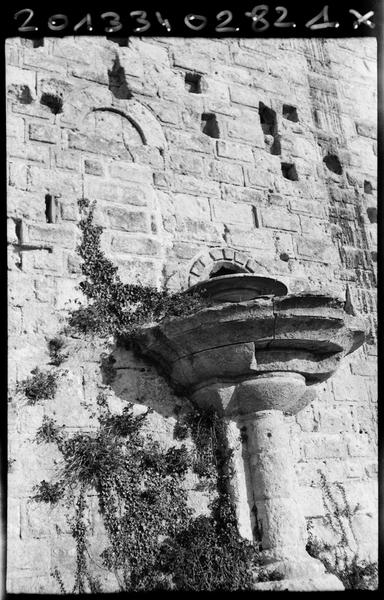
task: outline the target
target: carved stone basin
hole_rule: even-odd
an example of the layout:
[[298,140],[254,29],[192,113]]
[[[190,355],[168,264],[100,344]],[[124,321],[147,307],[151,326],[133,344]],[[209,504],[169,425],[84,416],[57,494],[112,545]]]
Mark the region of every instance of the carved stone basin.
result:
[[306,522],[297,499],[300,494],[285,416],[295,414],[315,398],[314,383],[325,381],[335,372],[343,357],[357,349],[365,341],[366,321],[347,312],[348,305],[344,300],[326,295],[308,293],[287,295],[284,284],[268,278],[243,274],[217,277],[196,286],[212,303],[191,315],[163,319],[160,323],[145,326],[137,338],[142,353],[152,358],[168,376],[171,384],[201,407],[212,407],[227,420],[228,426],[247,434],[246,448],[237,460],[232,482],[229,487],[237,513],[240,533],[251,540],[255,530],[262,531],[262,548],[266,568],[281,573],[282,580],[256,583],[254,589],[311,590],[331,591],[344,589],[335,575],[326,574],[321,562],[309,556],[306,551]]
[[[320,294],[303,294],[279,296],[265,296],[245,301],[233,301],[237,291],[230,292],[230,283],[235,287],[238,276],[216,277],[225,281],[223,289],[220,282],[213,287],[213,301],[217,301],[216,289],[221,299],[223,290],[231,300],[206,307],[191,315],[183,317],[167,318],[158,324],[145,327],[139,336],[138,341],[142,351],[160,365],[176,388],[200,403],[214,405],[219,412],[229,415],[267,408],[274,408],[292,414],[301,409],[311,399],[311,395],[302,398],[307,386],[327,380],[337,368],[342,358],[360,346],[365,338],[366,323],[362,319],[346,313],[344,300]],[[276,392],[274,401],[264,393],[265,376],[279,374],[279,379],[274,386]],[[283,394],[277,389],[287,383],[289,377],[291,393]],[[254,276],[250,276],[250,287],[242,283],[242,290],[256,289]],[[252,389],[253,405],[250,399],[251,385]]]
[[237,302],[250,300],[258,297],[271,295],[276,296],[281,296],[286,295],[288,291],[286,286],[281,282],[272,278],[242,273],[225,275],[212,278],[194,285],[189,288],[186,293],[198,291],[202,296],[208,298],[216,303],[221,302]]

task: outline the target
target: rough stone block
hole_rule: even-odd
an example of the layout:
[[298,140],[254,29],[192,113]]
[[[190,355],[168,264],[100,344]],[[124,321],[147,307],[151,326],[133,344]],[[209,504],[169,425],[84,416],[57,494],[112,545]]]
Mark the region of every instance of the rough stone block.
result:
[[179,242],[173,244],[173,251],[177,258],[188,260],[192,259],[196,254],[202,250],[202,246],[194,244]]
[[260,148],[264,148],[263,132],[260,126],[256,124],[256,120],[257,114],[255,114],[255,117],[246,124],[239,119],[237,120],[228,120],[226,124],[227,128],[228,136],[231,138],[235,138],[249,143]]
[[292,197],[289,202],[292,212],[296,212],[310,215],[314,217],[321,218],[325,218],[324,206],[320,202],[312,201],[306,198],[306,199],[296,197]]
[[201,133],[189,133],[176,130],[170,129],[165,133],[170,147],[177,147],[181,148],[185,151],[199,152],[207,154],[213,154],[214,140],[210,137]]
[[249,146],[238,144],[228,141],[221,140],[217,142],[217,154],[222,157],[249,162],[253,162],[253,154],[251,149]]
[[249,52],[245,52],[241,50],[233,52],[233,59],[235,64],[238,64],[249,69],[256,70],[260,72],[264,72],[266,68],[265,59],[262,55],[258,55],[257,60],[255,60],[255,55]]
[[260,99],[260,93],[254,88],[244,86],[234,85],[229,86],[230,97],[233,102],[252,107],[258,108]]
[[173,51],[173,62],[175,66],[181,67],[192,71],[196,71],[202,73],[209,73],[211,70],[211,62],[209,57],[202,56],[201,54],[197,52],[193,49],[185,48],[178,48]]
[[226,184],[222,184],[221,188],[222,192],[222,196],[224,200],[249,203],[255,205],[261,205],[263,202],[263,196],[262,192],[256,190],[251,188],[230,185]]
[[273,186],[274,176],[272,172],[268,169],[267,165],[261,162],[259,166],[253,167],[248,167],[244,169],[245,173],[245,177],[246,185],[267,188],[271,189]]
[[149,229],[149,220],[146,213],[137,211],[130,211],[123,207],[117,206],[106,207],[105,212],[110,226],[114,229],[119,229],[124,231],[137,232],[147,232]]
[[69,148],[93,153],[98,154],[104,154],[108,156],[112,156],[125,157],[128,161],[130,155],[122,142],[118,140],[108,138],[97,134],[87,133],[88,134],[80,133],[73,133],[68,134],[68,144]]
[[154,148],[147,146],[133,146],[129,149],[132,155],[135,162],[139,164],[147,165],[154,168],[159,169],[164,168],[164,159],[158,148]]
[[290,213],[283,209],[268,208],[264,208],[260,210],[262,225],[265,227],[296,232],[300,231],[300,222],[298,216]]
[[327,408],[320,410],[320,422],[323,429],[329,433],[341,433],[352,430],[354,425],[354,419],[350,407],[335,406],[331,407],[327,406]]
[[374,452],[373,448],[369,442],[368,436],[364,434],[360,434],[352,435],[350,434],[345,436],[345,437],[348,442],[348,452],[350,456],[355,457],[360,457],[371,456]]
[[200,240],[211,243],[218,243],[223,240],[220,232],[218,228],[211,223],[204,221],[192,219],[189,217],[185,217],[182,222],[180,229],[180,233],[184,238],[189,239],[196,240]]
[[121,203],[125,205],[128,204],[136,206],[153,206],[155,196],[153,188],[149,184],[133,185],[107,181],[102,181],[97,177],[93,178],[89,176],[85,179],[84,186],[84,195],[90,200],[98,200]]
[[313,487],[304,487],[300,489],[300,503],[303,508],[303,512],[305,517],[321,517],[325,515],[325,509],[323,501],[321,489]]
[[64,78],[67,76],[67,65],[65,60],[58,57],[48,56],[47,49],[45,46],[40,48],[24,48],[23,59],[24,65],[45,71],[50,71],[54,72],[56,76]]
[[365,137],[376,139],[377,135],[377,127],[375,124],[367,122],[356,122],[356,129],[358,134]]
[[9,138],[15,138],[19,141],[20,140],[24,141],[24,127],[25,123],[23,118],[11,114],[7,116],[6,126],[7,138],[8,136],[7,150],[9,153],[10,149],[10,142]]
[[338,435],[317,433],[317,434],[311,436],[304,445],[304,456],[308,459],[344,458],[346,450],[345,445],[341,443],[340,437]]
[[366,389],[360,377],[347,372],[343,378],[342,376],[342,372],[338,372],[332,380],[332,386],[335,399],[340,402],[347,401],[345,402],[360,403],[366,402],[368,401]]
[[229,232],[229,236],[232,246],[236,247],[258,249],[275,253],[275,247],[271,233],[267,231],[263,231],[259,229],[255,229],[254,231],[248,231],[235,227],[230,227]]
[[20,138],[10,139],[7,145],[7,153],[9,157],[21,159],[26,162],[35,162],[44,164],[48,166],[50,162],[50,147],[47,145],[24,143],[24,132]]
[[109,170],[111,177],[137,183],[141,183],[148,184],[152,183],[152,172],[150,168],[146,166],[137,165],[129,162],[119,162],[115,161],[111,163]]
[[192,219],[197,219],[209,221],[210,219],[210,207],[208,199],[203,197],[188,195],[190,194],[173,194],[174,204],[174,209],[177,215],[181,217],[188,217]]
[[103,64],[97,65],[96,64],[96,68],[91,68],[90,66],[82,64],[75,64],[70,70],[70,75],[79,78],[87,80],[106,85],[108,84],[108,74],[107,70]]
[[67,278],[62,278],[57,281],[56,285],[55,308],[58,310],[67,309],[71,309],[75,308],[76,301],[84,301],[84,296],[80,291],[78,287],[78,280],[71,279]]
[[6,70],[6,83],[7,87],[14,86],[28,86],[32,99],[36,98],[36,72],[16,66],[8,66]]
[[190,153],[180,151],[176,152],[169,153],[169,159],[171,168],[184,174],[194,174],[198,175],[203,176],[204,172],[204,164],[202,158],[191,152]]
[[243,171],[241,166],[233,163],[221,161],[213,161],[208,164],[208,176],[217,181],[238,185],[244,185],[244,176]]
[[82,183],[80,177],[76,176],[72,173],[67,173],[64,171],[56,171],[54,178],[50,169],[32,165],[34,166],[29,166],[28,189],[34,192],[44,193],[43,191],[49,192],[55,195],[68,195],[70,194],[75,197],[79,197],[82,190]]
[[339,257],[337,250],[331,243],[329,238],[320,239],[306,238],[303,236],[297,239],[298,255],[309,260],[322,262],[328,264],[337,264]]
[[55,160],[56,166],[63,169],[74,170],[78,171],[80,167],[80,157],[78,153],[69,150],[65,150],[61,149],[61,150],[56,152],[55,156]]
[[48,224],[29,224],[26,228],[26,236],[23,242],[29,244],[54,246],[58,245],[68,248],[73,248],[75,243],[75,230],[73,227],[69,228],[62,225]]
[[22,190],[26,190],[28,186],[28,182],[29,168],[24,162],[15,162],[17,161],[8,163],[9,174],[8,177],[8,184]]
[[111,247],[114,252],[122,253],[154,256],[161,254],[161,245],[159,241],[149,238],[139,238],[121,234],[117,234],[112,237]]
[[50,548],[44,541],[34,540],[12,540],[7,549],[7,565],[10,575],[20,568],[22,573],[28,574],[33,577],[39,574],[44,575],[50,572],[51,563]]
[[254,227],[254,219],[252,207],[248,205],[244,205],[226,201],[212,200],[213,216],[214,219],[225,223],[238,223],[243,224],[245,228],[250,229]]
[[179,193],[185,193],[193,195],[211,197],[220,197],[220,188],[219,183],[200,178],[182,175],[174,175],[171,182],[172,191]]
[[47,125],[43,124],[31,123],[29,126],[29,138],[32,140],[54,144],[58,142],[60,138],[60,130],[52,126]]

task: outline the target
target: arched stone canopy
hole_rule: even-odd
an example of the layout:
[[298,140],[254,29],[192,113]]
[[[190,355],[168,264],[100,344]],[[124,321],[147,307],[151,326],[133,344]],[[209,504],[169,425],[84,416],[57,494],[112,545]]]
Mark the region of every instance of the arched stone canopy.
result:
[[220,247],[208,248],[203,252],[193,259],[192,264],[189,270],[188,285],[189,287],[199,282],[209,278],[211,274],[216,272],[222,267],[226,268],[235,272],[253,273],[261,275],[269,275],[268,271],[261,263],[254,259],[247,253],[226,246]]
[[110,90],[93,85],[72,89],[70,93],[64,98],[63,105],[63,112],[59,117],[63,124],[70,125],[75,129],[81,128],[82,124],[89,114],[95,111],[110,111],[120,115],[128,120],[135,128],[139,133],[143,144],[161,149],[165,148],[167,144],[162,128],[156,116],[152,110],[139,101],[132,99],[125,100],[116,98]]

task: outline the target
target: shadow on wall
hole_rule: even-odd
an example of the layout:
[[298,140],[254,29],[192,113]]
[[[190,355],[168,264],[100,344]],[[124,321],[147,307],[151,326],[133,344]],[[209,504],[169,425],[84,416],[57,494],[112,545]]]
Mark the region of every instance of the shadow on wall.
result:
[[187,411],[192,408],[190,401],[179,392],[172,389],[168,382],[165,374],[147,358],[142,357],[136,349],[130,344],[125,348],[116,344],[109,354],[101,356],[101,363],[102,383],[110,386],[116,396],[124,402],[139,404],[152,409],[162,417],[166,419],[177,417],[183,409]]

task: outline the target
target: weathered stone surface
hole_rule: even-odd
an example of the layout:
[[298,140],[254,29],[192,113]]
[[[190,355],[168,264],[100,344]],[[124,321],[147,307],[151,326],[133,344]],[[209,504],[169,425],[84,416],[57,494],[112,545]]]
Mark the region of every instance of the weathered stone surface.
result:
[[[56,401],[30,406],[14,393],[16,383],[31,375],[32,368],[52,369],[47,344],[62,328],[78,294],[82,263],[75,249],[79,241],[77,199],[96,200],[95,223],[102,225],[102,248],[117,267],[123,283],[143,283],[178,291],[209,277],[213,268],[240,268],[282,280],[291,293],[330,290],[344,299],[348,282],[351,312],[369,318],[372,332],[361,354],[340,360],[331,353],[337,346],[352,347],[354,334],[340,335],[338,308],[319,314],[316,309],[259,301],[260,316],[242,305],[237,317],[228,305],[219,314],[210,308],[196,316],[190,340],[187,325],[176,335],[171,321],[167,326],[176,343],[164,345],[164,359],[188,360],[179,380],[195,382],[199,370],[238,374],[245,365],[249,378],[274,371],[300,374],[307,379],[330,375],[339,366],[329,383],[313,385],[290,409],[292,413],[311,403],[290,418],[292,461],[302,485],[293,505],[282,503],[276,516],[270,506],[271,521],[286,539],[292,561],[298,549],[289,545],[290,510],[296,509],[316,522],[322,521],[320,467],[333,490],[342,485],[351,508],[357,545],[349,531],[348,542],[370,561],[377,557],[375,533],[377,464],[375,330],[375,209],[377,186],[375,38],[314,40],[253,38],[189,39],[166,37],[129,40],[129,46],[121,46],[109,38],[81,37],[44,38],[43,45],[15,37],[6,40],[8,196],[9,378],[11,398],[8,422],[10,456],[16,460],[9,474],[10,538],[16,542],[8,547],[8,592],[58,593],[59,589],[49,571],[58,564],[67,589],[72,589],[75,566],[75,542],[61,522],[64,512],[50,515],[29,503],[36,482],[52,477],[57,456],[49,444],[44,450],[32,441],[44,415],[52,414],[73,431],[94,426],[88,418],[99,392],[108,390],[114,410],[120,411],[127,400],[155,408],[147,431],[167,447],[174,443],[175,406],[190,406],[186,398],[176,398],[167,383],[147,364],[126,352],[119,360],[115,385],[106,389],[100,369],[100,354],[105,351],[92,341],[72,338]],[[251,538],[254,525],[253,495],[244,442],[238,442],[239,429],[233,432],[237,481],[231,486],[242,534]],[[335,578],[309,576],[310,566],[302,558],[289,568],[284,557],[281,564],[288,574],[283,581],[260,583],[260,589],[325,590],[342,589]],[[251,382],[246,382],[240,394],[238,380],[221,385],[212,379],[208,388],[198,390],[200,403],[214,403],[223,413],[241,400],[255,406]],[[259,101],[274,109],[282,153],[274,155],[264,141],[273,138],[260,118]],[[272,496],[277,494],[279,478],[273,478],[273,455],[256,478]],[[206,511],[211,497],[195,490],[197,481],[188,481],[189,502],[196,512]],[[314,526],[319,540],[334,546],[340,542],[326,523]],[[218,126],[213,138],[201,131],[203,113],[215,114]],[[328,153],[337,155],[344,169],[340,176],[327,169],[321,160]],[[109,74],[117,56],[127,84],[116,88]],[[58,222],[48,223],[46,195],[58,198]],[[295,163],[299,180],[291,181],[283,176],[281,162]],[[104,533],[92,517],[97,535],[91,549],[97,561]],[[191,73],[201,77],[201,89],[193,91],[184,79]],[[102,577],[105,592],[118,590],[114,577]],[[284,105],[296,107],[298,122],[289,121]],[[286,482],[286,473],[276,455],[276,473]],[[294,392],[281,396],[287,409]],[[345,509],[341,492],[336,497],[341,512]],[[42,94],[58,96],[56,105],[48,100]],[[50,532],[55,521],[64,533]],[[117,89],[133,97],[116,98]],[[270,536],[281,546],[279,532]],[[263,399],[273,399],[272,387]],[[214,339],[218,345],[207,356]]]

